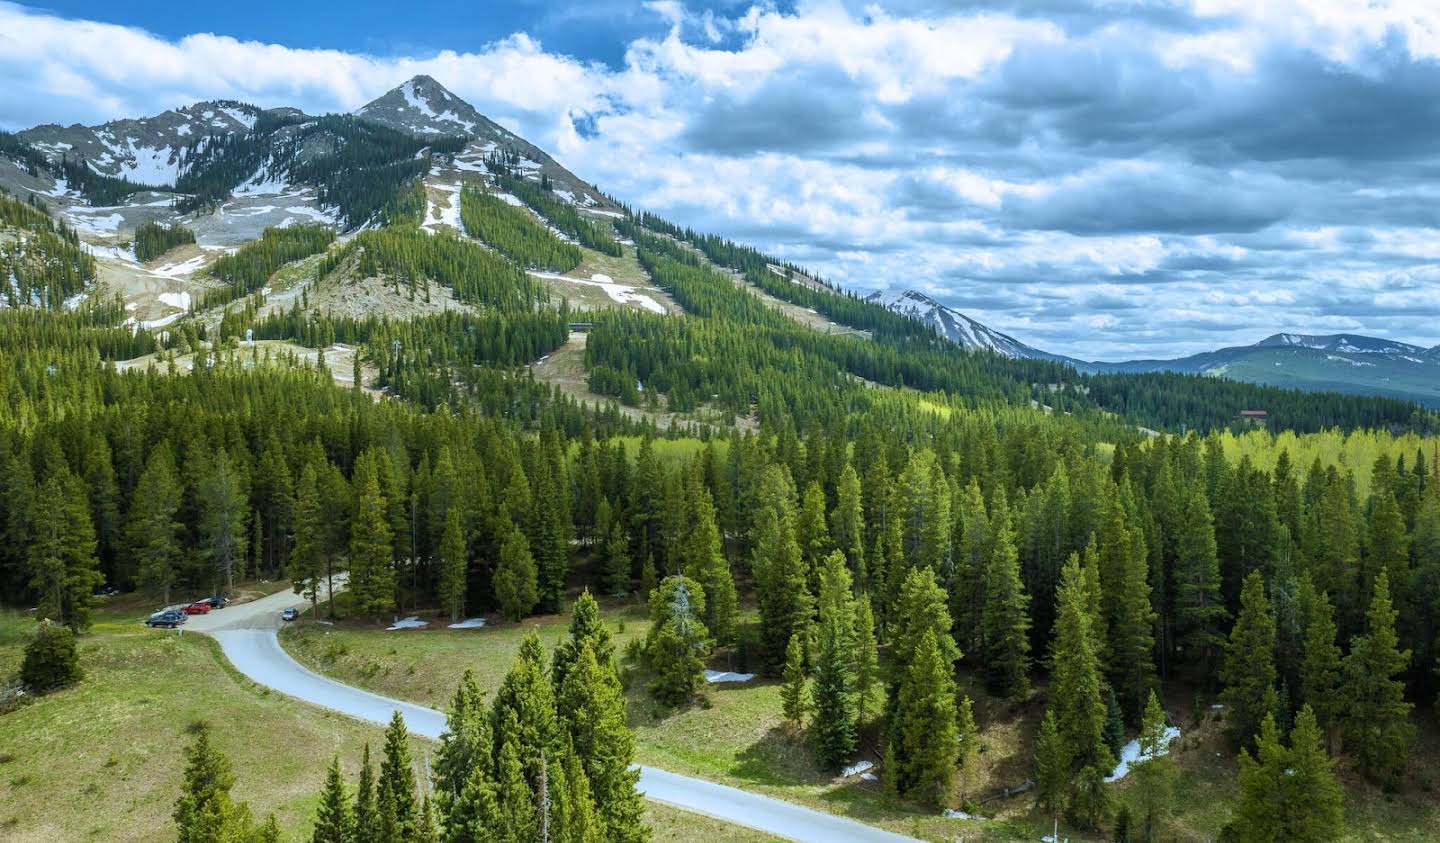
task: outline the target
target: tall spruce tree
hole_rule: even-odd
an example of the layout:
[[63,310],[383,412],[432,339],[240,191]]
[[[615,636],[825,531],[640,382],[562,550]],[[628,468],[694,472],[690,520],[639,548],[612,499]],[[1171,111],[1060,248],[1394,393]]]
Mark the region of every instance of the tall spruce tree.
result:
[[643,843],[650,838],[638,789],[639,771],[632,766],[634,758],[633,736],[625,720],[625,701],[612,666],[597,659],[591,639],[581,638],[575,660],[565,672],[558,699],[573,756],[577,758],[595,803],[600,839],[617,843]]
[[377,788],[377,803],[382,816],[392,819],[394,831],[392,838],[395,842],[410,840],[415,836],[419,818],[419,808],[416,784],[409,747],[409,736],[402,715],[395,711],[385,733],[385,743]]
[[325,560],[328,544],[324,521],[325,515],[320,498],[317,473],[313,464],[307,463],[302,470],[297,488],[294,512],[294,542],[288,559],[287,574],[295,592],[312,601],[312,607],[317,608],[321,582],[326,572]]
[[78,632],[89,628],[94,589],[103,581],[96,555],[96,538],[83,483],[66,469],[61,468],[39,486],[33,508],[33,520],[29,528],[30,544],[28,549],[30,586],[37,599],[36,617],[60,622]]
[[1227,615],[1220,593],[1220,576],[1215,538],[1209,504],[1203,489],[1195,489],[1189,496],[1182,511],[1175,540],[1176,550],[1175,565],[1177,632],[1184,660],[1199,668],[1201,676],[1210,676],[1218,653],[1224,644],[1222,625]]
[[1344,663],[1344,682],[1342,693],[1346,706],[1344,725],[1344,746],[1355,757],[1362,774],[1374,781],[1384,781],[1397,776],[1407,761],[1414,731],[1408,719],[1412,706],[1405,698],[1405,686],[1399,676],[1409,665],[1412,651],[1399,649],[1395,626],[1396,613],[1391,604],[1388,573],[1382,569],[1375,580],[1373,597],[1367,617],[1365,634],[1354,639]]
[[735,635],[735,618],[738,607],[738,599],[729,564],[721,551],[721,543],[711,494],[696,481],[690,484],[690,518],[682,552],[682,573],[700,584],[706,594],[705,623],[715,641],[720,644],[732,643]]
[[1276,688],[1277,674],[1275,664],[1275,624],[1260,571],[1252,571],[1245,579],[1240,598],[1240,611],[1231,633],[1220,677],[1224,687],[1221,698],[1227,707],[1227,727],[1232,743],[1238,745],[1259,732],[1260,725],[1266,716],[1279,713]]
[[438,595],[441,606],[454,622],[458,622],[465,607],[465,595],[468,561],[468,555],[459,507],[451,507],[447,513],[445,525],[439,549],[439,559],[440,575],[438,587]]
[[851,592],[852,582],[844,553],[836,551],[828,556],[821,571],[819,618],[812,698],[814,717],[812,733],[820,763],[825,769],[838,770],[852,757],[857,745],[855,601]]
[[499,558],[493,579],[495,598],[503,615],[509,620],[517,622],[532,611],[540,600],[537,568],[525,535],[517,526],[510,524],[502,541]]
[[704,686],[704,659],[710,651],[709,635],[702,619],[706,597],[699,584],[682,576],[672,576],[662,581],[650,595],[651,627],[646,639],[645,656],[653,676],[649,689],[655,699],[666,705],[679,705],[693,698]]
[[956,769],[957,745],[956,696],[952,664],[946,661],[933,630],[926,630],[918,643],[913,660],[904,667],[892,729],[892,739],[886,746],[885,769],[889,786],[902,797],[937,806],[947,797]]
[[1086,604],[1086,589],[1077,556],[1073,554],[1063,570],[1057,601],[1056,619],[1050,657],[1052,667],[1049,700],[1066,756],[1081,767],[1096,760],[1113,765],[1113,759],[1104,741],[1107,712],[1105,689],[1090,627],[1091,617]]
[[1301,702],[1311,707],[1327,736],[1327,747],[1333,745],[1333,738],[1344,714],[1345,704],[1341,688],[1343,663],[1341,651],[1336,642],[1336,629],[1333,609],[1326,594],[1314,592],[1308,578],[1301,582],[1302,591],[1308,588],[1314,595],[1304,631],[1303,652],[1299,668]]
[[317,809],[314,827],[311,836],[312,843],[352,843],[355,834],[353,810],[337,757],[332,759]]
[[1003,495],[998,496],[992,527],[992,550],[985,579],[985,601],[982,618],[982,634],[987,684],[993,693],[1016,700],[1024,698],[1029,693],[1030,639],[1029,597],[1021,580],[1018,556],[1010,527],[1009,511]]
[[133,496],[124,531],[127,546],[138,587],[147,594],[159,597],[165,604],[169,605],[171,589],[177,578],[182,559],[181,524],[177,519],[182,493],[175,467],[173,454],[167,442],[161,442],[150,453]]
[[363,615],[377,616],[389,611],[395,606],[396,586],[395,570],[392,564],[392,534],[386,514],[386,507],[372,461],[362,460],[358,469],[355,512],[352,524],[349,555],[350,571],[349,587],[356,611]]

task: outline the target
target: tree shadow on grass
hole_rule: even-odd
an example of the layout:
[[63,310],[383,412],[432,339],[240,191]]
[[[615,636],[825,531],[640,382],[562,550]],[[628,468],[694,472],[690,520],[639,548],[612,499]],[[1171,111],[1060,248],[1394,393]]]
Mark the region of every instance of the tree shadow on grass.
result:
[[736,762],[729,770],[730,774],[754,783],[774,786],[823,785],[830,781],[830,776],[816,768],[811,754],[812,750],[804,738],[794,736],[783,726],[770,728],[762,738],[740,752],[736,757]]

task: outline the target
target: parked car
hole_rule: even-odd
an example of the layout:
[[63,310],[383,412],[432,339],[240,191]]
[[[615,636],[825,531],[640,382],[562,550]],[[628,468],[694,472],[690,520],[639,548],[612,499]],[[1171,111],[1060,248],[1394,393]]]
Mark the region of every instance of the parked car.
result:
[[228,605],[229,601],[226,597],[216,595],[208,598],[201,602],[207,602],[212,609],[220,609],[224,608]]
[[145,622],[146,626],[154,628],[156,627],[175,628],[186,622],[188,618],[184,612],[172,609],[168,609],[152,614]]
[[282,611],[281,617],[283,621],[292,621],[298,618],[299,613],[297,608],[287,608]]
[[211,610],[211,606],[208,600],[200,600],[183,607],[181,611],[188,615],[203,614],[208,614]]

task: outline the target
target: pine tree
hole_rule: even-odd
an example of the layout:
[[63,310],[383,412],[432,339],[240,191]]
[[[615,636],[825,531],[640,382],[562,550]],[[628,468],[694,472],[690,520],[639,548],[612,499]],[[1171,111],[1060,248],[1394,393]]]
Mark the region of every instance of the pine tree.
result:
[[873,714],[871,704],[879,679],[879,665],[878,646],[875,635],[874,618],[868,594],[862,594],[858,601],[855,616],[855,632],[853,638],[853,661],[851,667],[855,682],[856,704],[855,714],[857,729],[863,729],[869,722]]
[[365,460],[368,470],[357,469],[357,494],[349,550],[350,573],[349,588],[352,594],[356,611],[363,615],[375,616],[390,611],[395,605],[396,584],[395,571],[392,565],[392,534],[386,514],[386,507],[373,466]]
[[1154,626],[1157,615],[1152,606],[1147,555],[1143,537],[1128,529],[1125,533],[1125,556],[1121,564],[1118,593],[1113,598],[1114,612],[1108,624],[1110,674],[1122,707],[1130,715],[1132,723],[1156,684],[1154,658]]
[[492,840],[498,843],[520,843],[506,824],[500,809],[498,787],[482,768],[477,766],[472,771],[446,816],[446,831],[445,840],[449,843],[469,843],[481,840]]
[[1175,761],[1168,753],[1167,725],[1158,699],[1153,690],[1149,694],[1141,723],[1139,739],[1139,757],[1130,767],[1135,783],[1134,791],[1137,798],[1142,833],[1139,838],[1146,841],[1157,839],[1172,807],[1178,772]]
[[140,589],[150,595],[157,596],[168,605],[182,555],[180,536],[181,525],[177,519],[181,501],[181,490],[169,444],[163,441],[152,450],[136,488],[125,528],[125,538]]
[[1038,732],[1035,747],[1035,775],[1037,802],[1052,818],[1053,830],[1051,840],[1058,840],[1058,820],[1070,787],[1072,760],[1066,748],[1066,742],[1061,738],[1054,711],[1047,709]]
[[1108,753],[1104,741],[1107,712],[1105,690],[1090,628],[1091,618],[1086,602],[1086,590],[1077,555],[1072,555],[1062,572],[1050,659],[1052,667],[1049,698],[1066,756],[1082,766]]
[[[614,674],[614,646],[610,632],[600,614],[599,605],[587,589],[578,598],[572,608],[568,636],[557,645],[552,658],[551,676],[558,694],[568,672],[578,659],[582,647],[589,645],[596,661],[603,668]],[[561,715],[568,716],[562,707]]]
[[720,644],[730,643],[734,638],[738,599],[729,564],[721,552],[720,538],[710,491],[699,486],[698,480],[691,484],[689,532],[684,543],[682,573],[702,586],[707,598],[704,621],[715,641]]
[[325,534],[324,513],[319,494],[317,473],[313,464],[307,463],[301,471],[294,511],[294,543],[288,560],[287,573],[296,594],[300,594],[311,600],[312,606],[317,608],[320,583],[326,572],[325,561],[327,543]]
[[214,843],[218,841],[245,840],[254,834],[248,806],[233,801],[230,792],[235,780],[228,758],[210,742],[208,727],[202,724],[186,753],[186,763],[181,797],[177,800],[173,813],[179,843]]
[[1108,760],[1112,765],[1114,761],[1119,758],[1125,741],[1125,728],[1123,714],[1113,689],[1107,686],[1105,691],[1106,707],[1106,717],[1102,737],[1102,742],[1110,754]]
[[1285,795],[1280,805],[1287,818],[1286,841],[1326,841],[1341,838],[1344,830],[1343,792],[1333,773],[1333,764],[1324,747],[1324,738],[1309,705],[1301,709],[1291,730],[1289,760],[1285,772]]
[[1368,778],[1379,782],[1396,776],[1406,763],[1414,729],[1407,719],[1412,705],[1406,701],[1404,683],[1398,677],[1410,663],[1411,651],[1399,649],[1395,628],[1396,613],[1391,605],[1388,572],[1381,570],[1375,581],[1373,598],[1367,616],[1366,633],[1354,639],[1349,653],[1344,662],[1344,683],[1342,695],[1345,700],[1344,747],[1356,757],[1360,771]]
[[[539,772],[548,760],[557,756],[563,746],[563,725],[557,716],[554,689],[546,668],[544,651],[537,633],[532,630],[523,640],[519,651],[509,671],[496,692],[490,716],[492,737],[496,744],[494,755],[498,760],[506,743],[514,743],[516,752],[531,788],[538,783]],[[497,767],[497,780],[504,784],[504,772]]]
[[972,702],[969,695],[961,696],[957,709],[956,733],[957,739],[957,754],[956,761],[961,805],[968,803],[968,795],[977,773],[977,763],[979,751],[979,733],[974,719]]
[[98,568],[95,532],[83,483],[66,469],[62,468],[39,486],[34,504],[29,555],[30,586],[37,598],[36,617],[60,622],[78,632],[89,628],[94,589],[104,580]]
[[354,818],[338,757],[333,758],[328,771],[325,785],[317,811],[315,824],[311,837],[312,843],[351,843],[354,838]]
[[704,685],[704,659],[710,648],[708,632],[702,620],[705,602],[704,590],[693,581],[681,576],[672,576],[662,581],[650,595],[652,624],[645,645],[646,660],[654,676],[649,689],[655,699],[666,705],[680,705],[695,696]]
[[992,529],[992,552],[985,578],[985,602],[982,615],[982,634],[987,683],[992,692],[1016,700],[1023,699],[1029,692],[1028,670],[1030,665],[1029,616],[1029,597],[1020,578],[1018,556],[1010,527],[1008,506],[999,495],[997,512]]
[[1241,595],[1240,613],[1232,630],[1220,677],[1225,687],[1220,697],[1227,706],[1227,725],[1232,743],[1238,745],[1258,732],[1260,724],[1266,716],[1277,713],[1275,651],[1275,625],[1262,576],[1258,571],[1252,571],[1245,579]]
[[628,541],[621,523],[617,520],[611,527],[604,546],[604,570],[603,587],[606,593],[615,596],[623,596],[629,593],[631,578],[631,560]]
[[[1333,609],[1326,594],[1317,593],[1304,632],[1303,654],[1300,665],[1301,700],[1313,709],[1319,722],[1328,735],[1334,736],[1344,714],[1344,702],[1341,688],[1343,663],[1340,650],[1336,643],[1336,631]],[[1302,585],[1302,589],[1309,586],[1308,578]]]
[[594,799],[598,829],[602,839],[619,843],[643,843],[650,836],[643,820],[644,812],[638,787],[639,771],[632,768],[634,754],[633,735],[626,724],[625,701],[608,659],[603,665],[596,655],[591,640],[581,639],[575,661],[566,671],[558,701],[574,756],[583,770],[587,789]]
[[1236,810],[1235,827],[1242,843],[1278,843],[1286,840],[1283,813],[1279,810],[1285,795],[1284,772],[1288,763],[1288,754],[1283,746],[1273,715],[1267,715],[1255,740],[1256,755],[1252,757],[1248,748],[1242,748],[1239,755],[1239,773],[1240,797]]
[[953,665],[945,660],[933,631],[927,629],[918,644],[913,661],[905,666],[899,692],[892,733],[895,737],[886,747],[886,770],[891,788],[903,797],[932,805],[938,804],[947,796],[956,770],[957,746],[956,691],[953,676]]
[[442,812],[446,811],[458,798],[475,771],[487,778],[492,775],[491,755],[494,745],[483,697],[472,670],[467,670],[457,688],[448,709],[446,730],[440,737],[441,746],[436,760],[434,782]]
[[804,726],[805,715],[808,708],[805,693],[807,677],[805,670],[805,647],[800,633],[796,633],[791,638],[786,650],[786,658],[782,676],[783,680],[781,691],[782,711],[785,722],[793,732],[799,732]]
[[901,671],[912,661],[919,642],[926,632],[933,632],[944,660],[951,665],[963,656],[950,633],[952,625],[947,605],[947,595],[936,579],[933,569],[922,567],[910,571],[907,575],[895,603],[894,620],[890,628],[893,660]]
[[820,573],[820,591],[817,651],[814,662],[814,682],[811,689],[814,715],[812,732],[821,766],[827,769],[838,770],[852,757],[857,745],[856,682],[855,600],[851,592],[851,576],[843,553],[836,551],[828,556]]
[[1322,737],[1311,710],[1307,705],[1301,710],[1291,734],[1291,748],[1284,747],[1273,717],[1266,717],[1256,741],[1257,755],[1252,757],[1247,748],[1241,751],[1239,776],[1241,792],[1234,825],[1239,840],[1245,843],[1306,843],[1339,839],[1343,834],[1343,794],[1333,774],[1332,763],[1322,745]]
[[757,582],[762,646],[767,672],[775,674],[783,667],[786,649],[791,638],[809,627],[814,605],[799,544],[796,540],[792,512],[785,506],[779,514],[767,506],[760,515],[760,524],[755,542],[753,565]]
[[1175,539],[1176,549],[1175,565],[1177,632],[1185,660],[1200,668],[1202,676],[1209,676],[1217,654],[1224,643],[1221,626],[1227,614],[1220,595],[1220,577],[1214,532],[1209,505],[1203,489],[1196,489],[1191,494],[1183,510]]
[[395,832],[394,840],[409,840],[414,836],[417,824],[419,806],[417,802],[416,785],[408,743],[409,737],[402,715],[397,711],[393,713],[385,734],[385,744],[377,790],[377,801],[382,816],[393,817]]
[[1365,539],[1361,573],[1361,599],[1368,604],[1371,598],[1374,581],[1382,569],[1388,573],[1394,602],[1402,606],[1407,605],[1409,593],[1409,542],[1404,517],[1392,491],[1379,488],[1371,497],[1371,509]]
[[502,614],[511,621],[517,622],[530,613],[539,601],[538,572],[525,535],[519,528],[511,524],[501,544],[499,559],[493,579],[495,597]]
[[365,743],[363,751],[361,768],[355,796],[354,821],[354,843],[380,843],[380,820],[377,809],[373,766],[371,762],[369,744]]
[[451,507],[447,513],[443,537],[439,549],[440,579],[438,591],[441,606],[449,615],[453,623],[459,621],[464,609],[464,603],[468,557],[459,507]]
[[227,594],[233,593],[237,569],[243,567],[247,542],[246,525],[249,520],[249,509],[246,492],[242,485],[242,480],[227,452],[219,451],[209,461],[209,470],[203,480],[199,492],[202,505],[200,527],[204,542],[204,553],[219,575]]
[[836,545],[845,556],[852,573],[862,588],[868,584],[865,562],[865,526],[861,485],[859,476],[852,465],[847,462],[837,482],[835,507],[830,514],[830,531]]

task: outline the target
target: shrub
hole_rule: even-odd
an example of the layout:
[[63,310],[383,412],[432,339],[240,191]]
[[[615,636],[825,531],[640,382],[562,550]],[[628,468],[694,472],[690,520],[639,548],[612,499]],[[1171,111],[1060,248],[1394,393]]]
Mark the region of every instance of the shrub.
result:
[[21,681],[34,693],[42,693],[72,684],[82,678],[83,674],[80,666],[74,633],[67,627],[47,620],[42,620],[35,636],[27,646],[21,673]]

